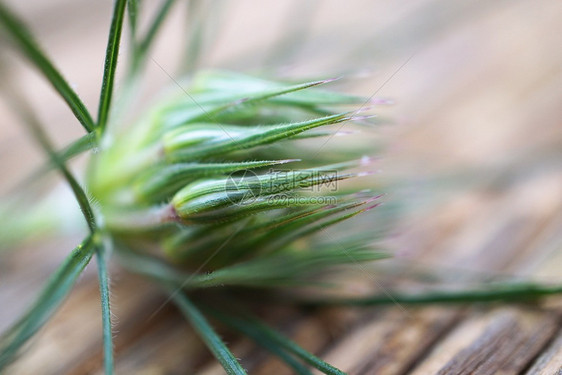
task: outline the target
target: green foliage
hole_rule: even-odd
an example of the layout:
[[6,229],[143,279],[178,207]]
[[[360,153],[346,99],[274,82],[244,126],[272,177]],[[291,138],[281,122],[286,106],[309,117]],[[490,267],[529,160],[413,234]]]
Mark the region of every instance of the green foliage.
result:
[[98,119],[97,126],[99,129],[99,134],[101,135],[107,123],[109,114],[115,76],[117,65],[117,61],[119,53],[120,41],[122,27],[127,0],[116,0],[109,34],[109,38],[107,46],[104,71],[99,102]]
[[[41,328],[63,300],[95,251],[97,258],[103,322],[104,367],[107,374],[113,373],[113,362],[108,263],[111,249],[124,267],[172,289],[170,296],[229,375],[246,373],[197,307],[207,292],[263,288],[274,291],[279,288],[319,284],[319,276],[328,276],[345,266],[385,259],[388,255],[368,244],[391,221],[373,224],[368,237],[349,231],[343,240],[334,243],[319,235],[326,229],[377,207],[380,195],[376,188],[360,193],[339,187],[342,181],[366,175],[370,160],[359,147],[351,150],[335,145],[328,148],[310,146],[312,138],[336,136],[342,126],[363,123],[371,117],[357,113],[370,103],[366,98],[338,93],[320,88],[334,79],[310,81],[296,84],[223,71],[195,71],[186,87],[174,80],[181,90],[155,103],[130,124],[119,124],[112,112],[132,111],[130,107],[116,108],[114,90],[122,27],[127,10],[131,40],[131,61],[124,75],[124,96],[130,95],[142,77],[150,49],[176,1],[163,0],[143,35],[139,29],[140,0],[116,0],[109,32],[98,110],[98,121],[95,125],[86,107],[34,41],[27,27],[0,2],[0,24],[8,37],[63,97],[81,125],[89,132],[61,151],[54,150],[31,108],[16,99],[14,106],[50,159],[34,178],[55,167],[71,188],[89,226],[90,234],[64,261],[30,309],[0,339],[0,371],[13,360],[23,345]],[[380,297],[292,300],[294,304],[366,306],[389,303],[441,303],[528,299],[562,292],[562,288],[526,284],[497,286],[492,289]],[[267,326],[249,316],[234,317],[217,310],[211,313],[225,324],[245,334],[277,356],[298,374],[311,374],[305,363],[327,374],[344,374]],[[90,150],[96,150],[90,159],[83,188],[65,163],[73,157]],[[185,64],[189,72],[197,63],[201,49],[202,27],[194,30],[186,50],[192,52]],[[190,21],[197,20],[201,3],[190,2]],[[33,221],[20,225],[27,228],[43,221],[29,214]]]
[[194,328],[204,342],[224,368],[228,375],[244,375],[246,372],[234,356],[226,346],[210,325],[205,318],[186,296],[181,293],[173,293],[172,297],[174,301],[186,317],[191,323]]
[[395,303],[417,305],[437,303],[442,304],[462,304],[474,302],[489,302],[532,301],[545,296],[554,295],[562,293],[562,287],[558,285],[545,285],[533,283],[517,282],[511,282],[507,283],[493,283],[487,286],[487,289],[477,288],[458,291],[435,291],[421,292],[414,294],[406,294],[398,292],[393,292],[392,296],[386,295],[379,295],[351,298],[345,298],[309,299],[302,303],[311,306],[327,306],[331,305],[340,306],[344,305],[349,306],[369,306],[395,304]]
[[212,314],[226,324],[236,329],[255,340],[258,343],[263,343],[268,347],[272,347],[279,351],[280,350],[285,351],[296,356],[307,363],[311,365],[325,374],[330,375],[345,375],[345,373],[310,353],[291,340],[272,329],[266,325],[253,318],[247,316],[242,318],[222,313],[216,310],[212,310]]
[[73,286],[76,280],[91,259],[94,253],[94,244],[91,236],[74,249],[47,282],[44,288],[37,299],[27,312],[5,333],[0,338],[0,371],[4,369],[10,362],[14,360],[19,350],[48,320],[60,305]]
[[67,82],[41,50],[32,37],[31,34],[23,22],[4,5],[0,2],[0,24],[7,32],[12,39],[15,45],[44,76],[67,103],[76,117],[85,129],[89,132],[93,131],[94,127],[94,123],[90,114],[78,96],[71,88]]
[[113,374],[113,370],[114,366],[113,361],[113,353],[112,330],[110,304],[109,279],[109,274],[107,268],[107,254],[106,249],[102,246],[98,245],[96,251],[98,270],[98,277],[99,281],[102,318],[104,354],[104,370],[107,375]]

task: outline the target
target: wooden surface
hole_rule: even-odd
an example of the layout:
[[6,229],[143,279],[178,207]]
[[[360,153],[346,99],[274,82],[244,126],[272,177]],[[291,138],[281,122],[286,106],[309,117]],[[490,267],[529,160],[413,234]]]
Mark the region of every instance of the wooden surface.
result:
[[[377,178],[400,182],[386,199],[403,201],[408,208],[388,240],[398,259],[355,272],[364,282],[352,290],[419,290],[415,275],[428,273],[440,279],[433,287],[473,285],[493,277],[530,278],[547,282],[562,282],[562,30],[562,3],[555,1],[477,2],[461,1],[452,4],[441,1],[401,2],[389,6],[382,2],[356,1],[344,6],[341,2],[327,2],[319,7],[313,32],[290,63],[297,74],[337,73],[365,68],[375,70],[352,88],[369,96],[390,78],[377,95],[395,98],[396,106],[384,110],[397,124],[373,132],[388,143]],[[275,306],[266,314],[271,322],[309,350],[351,374],[562,374],[562,300],[554,297],[539,305],[401,306],[361,309],[330,309],[312,314]],[[224,374],[166,297],[148,283],[113,266],[112,297],[118,374]],[[92,264],[61,310],[33,342],[24,355],[10,370],[9,374],[101,374],[101,321],[95,272]],[[77,20],[59,30],[49,25],[65,22],[47,6],[17,5],[39,31],[47,49],[59,51],[58,64],[63,67],[89,105],[95,102],[101,70],[97,69],[103,48],[108,12],[82,0],[71,7],[78,14],[92,13],[81,30]],[[2,260],[0,280],[0,326],[5,327],[26,305],[42,281],[78,238],[56,239],[39,247],[33,243]],[[227,10],[229,25],[208,59],[211,66],[240,66],[246,46],[234,52],[229,37],[247,40],[247,48],[260,46],[251,25],[264,25],[270,17],[278,21],[293,8],[288,5],[260,5],[255,1],[242,1]],[[67,112],[28,69],[17,68],[23,86],[46,119],[57,141],[63,143],[78,133]],[[18,178],[37,160],[31,145],[13,123],[6,108],[0,107],[4,124],[1,132],[3,176]],[[246,340],[222,330],[223,336],[250,374],[290,374],[280,362]],[[81,46],[71,49],[73,29],[90,34],[92,51]],[[153,67],[149,71],[152,81],[164,86],[166,78]],[[165,62],[172,52],[161,46],[153,56]],[[256,70],[265,59],[259,55],[247,67]],[[266,45],[274,31],[266,29],[261,43]],[[53,8],[60,9],[66,2],[54,2]]]

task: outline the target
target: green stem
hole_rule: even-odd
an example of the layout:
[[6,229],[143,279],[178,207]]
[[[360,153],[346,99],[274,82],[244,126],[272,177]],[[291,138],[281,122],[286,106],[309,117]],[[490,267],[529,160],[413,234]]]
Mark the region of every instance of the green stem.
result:
[[219,319],[224,321],[226,324],[231,325],[245,334],[253,338],[258,342],[263,340],[295,355],[325,374],[334,375],[345,375],[344,372],[332,366],[301,347],[296,343],[256,319],[250,318],[243,319],[237,318],[214,311]]
[[127,0],[117,0],[115,4],[110,31],[106,52],[105,64],[99,103],[98,118],[97,128],[99,129],[99,135],[103,134],[109,114],[115,74],[119,52],[120,40],[123,21]]
[[477,289],[453,292],[445,291],[429,292],[413,294],[391,293],[387,295],[378,295],[362,297],[312,299],[300,300],[299,304],[311,306],[332,306],[336,305],[357,306],[388,305],[399,303],[402,304],[423,304],[446,303],[469,303],[503,301],[519,301],[530,300],[551,295],[562,294],[562,285],[551,286],[529,283],[522,283],[518,284],[507,284],[490,286],[491,289]]
[[31,133],[44,151],[49,157],[51,161],[61,173],[70,186],[75,196],[92,235],[96,232],[96,222],[94,213],[87,196],[85,192],[76,179],[66,166],[65,161],[59,153],[54,149],[38,119],[26,101],[19,94],[16,87],[10,87],[10,95],[6,97],[13,106],[17,114],[21,117],[22,121],[29,129]]
[[139,232],[160,227],[168,223],[176,221],[177,219],[174,208],[170,203],[163,205],[129,211],[122,209],[108,210],[104,212],[105,227],[118,232]]
[[[159,9],[156,15],[152,21],[146,34],[142,40],[137,43],[136,40],[133,40],[133,51],[131,60],[131,64],[128,71],[126,80],[129,81],[133,80],[141,70],[144,65],[147,56],[151,46],[166,17],[176,0],[165,0]],[[131,6],[135,2],[131,1],[130,7],[130,15],[138,10],[136,5]],[[136,19],[136,15],[131,18],[131,24],[136,24]],[[136,25],[133,30],[136,35]],[[132,38],[136,38],[134,34]]]
[[109,276],[107,268],[105,248],[101,245],[97,245],[96,252],[98,271],[98,275],[100,291],[100,295],[102,314],[104,359],[104,367],[106,375],[114,374],[112,333],[111,318],[110,303],[109,280]]
[[299,375],[312,375],[311,371],[289,354],[267,335],[263,333],[260,328],[242,319],[234,317],[230,314],[224,314],[214,309],[208,309],[209,313],[228,326],[253,339],[255,343],[261,346],[281,359]]
[[205,318],[200,312],[183,293],[173,292],[171,297],[186,317],[191,323],[193,327],[223,367],[228,375],[243,375],[247,374],[238,361],[226,346],[210,325]]
[[151,24],[151,25],[146,35],[140,44],[139,48],[141,56],[145,56],[153,42],[155,37],[172,6],[176,0],[166,0],[162,5],[159,10]]
[[93,255],[94,249],[92,237],[90,236],[75,248],[50,278],[39,296],[25,315],[24,315],[5,333],[0,338],[0,373],[10,363],[14,360],[21,347],[46,323],[59,307],[72,288],[77,279],[91,259]]
[[0,1],[0,25],[3,26],[29,60],[39,70],[66,102],[78,120],[87,132],[92,132],[94,128],[94,123],[89,112],[76,93],[72,90],[70,86],[41,50],[34,40],[30,32],[23,22],[4,5]]

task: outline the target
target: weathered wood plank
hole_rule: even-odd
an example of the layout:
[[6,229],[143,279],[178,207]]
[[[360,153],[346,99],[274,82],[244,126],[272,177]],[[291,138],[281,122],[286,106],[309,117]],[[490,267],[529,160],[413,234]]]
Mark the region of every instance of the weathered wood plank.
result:
[[441,343],[437,345],[429,356],[422,364],[413,371],[412,375],[438,374],[442,375],[465,374],[501,374],[505,375],[518,374],[525,369],[548,342],[559,325],[560,319],[556,314],[513,308],[500,308],[492,311],[474,315],[458,327]]
[[547,347],[545,349],[537,359],[533,365],[525,374],[528,375],[562,375],[562,331],[559,330],[555,340]]

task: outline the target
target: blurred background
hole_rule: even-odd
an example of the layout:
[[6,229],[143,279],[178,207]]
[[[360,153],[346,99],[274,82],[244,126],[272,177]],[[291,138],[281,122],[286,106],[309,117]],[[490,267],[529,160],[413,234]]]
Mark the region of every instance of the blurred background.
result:
[[[472,283],[500,278],[532,279],[547,282],[562,281],[562,57],[561,1],[454,1],[432,0],[387,2],[366,0],[241,1],[193,0],[188,4],[180,1],[158,38],[146,71],[146,81],[136,116],[165,89],[174,84],[158,65],[178,81],[181,60],[196,68],[219,68],[296,80],[344,77],[330,86],[339,91],[390,99],[394,104],[374,108],[384,124],[364,130],[364,137],[373,143],[373,156],[379,156],[373,183],[387,187],[386,203],[400,205],[399,218],[386,241],[398,258],[375,270],[378,282],[350,288],[392,288],[397,282],[415,289],[420,280],[441,285],[456,282]],[[365,316],[365,312],[331,312],[336,315],[312,317],[289,311],[274,314],[304,345],[352,373],[434,373],[444,368],[477,338],[462,333],[513,322],[521,333],[517,338],[528,356],[512,374],[530,370],[542,352],[562,353],[560,321],[551,310],[530,312],[513,309],[466,311],[429,308],[403,312],[399,306]],[[143,282],[114,269],[114,310],[117,320],[118,373],[169,374],[190,372],[220,373],[194,337],[186,338],[190,328],[175,329],[181,322],[171,307],[148,319],[162,297],[147,284],[143,294],[129,292]],[[27,21],[43,48],[92,111],[96,110],[112,1],[63,0],[25,1],[4,1]],[[96,279],[91,265],[74,293],[13,370],[15,374],[97,373],[101,362],[101,336]],[[30,240],[17,250],[0,255],[0,329],[5,329],[27,305],[42,282],[80,238],[79,224],[68,223],[67,231],[38,242]],[[51,88],[2,38],[0,52],[3,70],[31,102],[55,143],[62,147],[83,133],[69,110]],[[44,158],[4,101],[0,99],[0,198],[9,202],[17,186]],[[278,363],[242,340],[231,338],[236,352],[252,373],[281,374]],[[202,34],[196,53],[186,56],[184,47],[197,32]],[[142,14],[147,22],[159,2],[144,1]],[[379,337],[398,339],[401,348],[390,352]],[[127,28],[120,59],[126,60]],[[72,165],[79,171],[87,161],[82,158]],[[553,355],[542,361],[555,370]],[[55,176],[44,185],[58,189]],[[1,217],[5,226],[10,217]]]

